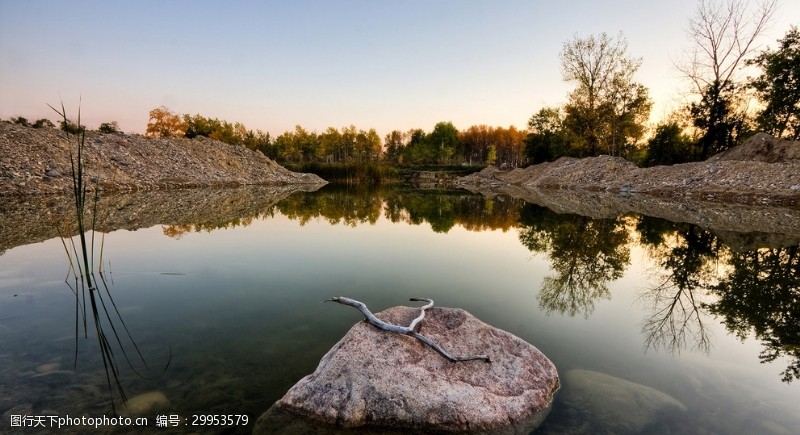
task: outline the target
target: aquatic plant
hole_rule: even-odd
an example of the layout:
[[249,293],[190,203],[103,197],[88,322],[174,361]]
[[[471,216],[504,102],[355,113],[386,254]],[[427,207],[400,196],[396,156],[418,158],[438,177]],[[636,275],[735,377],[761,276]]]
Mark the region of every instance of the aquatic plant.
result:
[[[98,261],[95,263],[95,238],[97,233],[99,194],[98,178],[94,177],[87,182],[85,159],[85,128],[81,127],[79,107],[76,124],[79,128],[73,132],[65,130],[65,140],[70,150],[70,157],[72,188],[79,246],[76,245],[72,232],[74,228],[65,227],[57,229],[69,261],[69,270],[65,281],[75,296],[75,343],[74,366],[77,366],[80,328],[82,322],[84,338],[88,338],[87,299],[97,336],[106,375],[106,380],[111,398],[111,410],[115,415],[114,389],[118,392],[123,402],[128,400],[119,378],[120,370],[115,353],[115,347],[121,351],[125,360],[133,371],[136,372],[123,340],[125,336],[146,369],[147,364],[139,348],[123,320],[111,294],[103,267],[104,232],[100,235]],[[60,110],[48,105],[52,109],[63,119],[62,123],[66,125],[70,123],[62,101]],[[69,283],[70,273],[74,280],[74,286]],[[74,145],[70,144],[73,135],[75,136]],[[95,264],[99,266],[95,275]],[[107,333],[107,327],[111,328],[111,333]],[[87,204],[88,197],[93,199]],[[87,211],[87,205],[92,209]]]

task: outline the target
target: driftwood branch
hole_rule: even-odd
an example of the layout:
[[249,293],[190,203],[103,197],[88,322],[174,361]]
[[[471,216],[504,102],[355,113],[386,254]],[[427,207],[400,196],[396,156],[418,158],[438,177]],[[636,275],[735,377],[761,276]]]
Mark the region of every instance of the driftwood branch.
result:
[[414,330],[419,323],[424,319],[426,309],[433,307],[434,303],[432,299],[416,298],[411,298],[410,301],[424,301],[428,303],[420,308],[420,312],[419,316],[412,320],[408,327],[391,324],[380,320],[367,308],[365,304],[359,301],[345,297],[334,297],[322,302],[333,302],[354,307],[364,315],[367,322],[383,330],[389,331],[411,336],[419,340],[432,348],[446,359],[452,362],[460,362],[474,360],[483,360],[490,363],[490,357],[486,355],[456,356],[452,356],[431,339],[418,333]]

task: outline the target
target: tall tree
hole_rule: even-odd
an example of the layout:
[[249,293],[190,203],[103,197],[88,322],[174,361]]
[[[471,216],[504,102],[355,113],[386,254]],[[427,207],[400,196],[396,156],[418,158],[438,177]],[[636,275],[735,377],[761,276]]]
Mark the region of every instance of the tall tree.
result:
[[634,82],[633,77],[641,64],[641,59],[630,57],[627,53],[627,42],[621,34],[614,38],[605,33],[585,38],[575,36],[573,40],[565,42],[560,54],[562,67],[563,80],[577,84],[565,108],[566,116],[564,124],[570,136],[571,143],[578,155],[596,155],[602,153],[619,155],[629,145],[641,138],[651,105],[647,90],[644,86]]
[[758,128],[777,137],[800,140],[800,31],[797,26],[792,26],[783,39],[779,40],[779,47],[776,51],[766,50],[762,52],[754,59],[748,62],[749,65],[755,65],[762,69],[762,75],[750,81],[749,85],[756,91],[757,95],[765,106],[757,118]]
[[540,163],[554,160],[559,157],[569,155],[569,146],[567,142],[564,126],[564,116],[559,107],[544,107],[532,116],[528,122],[528,134],[525,140],[526,145],[525,152],[529,160],[533,163]]
[[459,133],[459,140],[463,151],[463,157],[465,162],[481,164],[487,161],[489,150],[492,144],[493,128],[486,125],[470,126],[468,129]]
[[437,163],[447,163],[454,153],[459,143],[458,136],[458,131],[452,122],[440,122],[435,125],[433,130],[428,136],[427,140],[428,144],[432,149],[432,153]]
[[402,132],[398,130],[394,130],[387,134],[384,141],[385,148],[384,151],[384,159],[391,163],[402,163],[402,150],[405,145],[405,139],[406,135]]
[[690,21],[688,31],[691,48],[684,63],[676,66],[693,84],[693,93],[700,98],[699,102],[692,103],[689,107],[695,125],[700,131],[700,159],[704,159],[717,152],[731,147],[738,139],[744,124],[744,115],[737,106],[738,76],[747,56],[754,51],[757,38],[764,32],[776,7],[776,0],[762,0],[753,11],[746,0],[700,0],[695,15]]

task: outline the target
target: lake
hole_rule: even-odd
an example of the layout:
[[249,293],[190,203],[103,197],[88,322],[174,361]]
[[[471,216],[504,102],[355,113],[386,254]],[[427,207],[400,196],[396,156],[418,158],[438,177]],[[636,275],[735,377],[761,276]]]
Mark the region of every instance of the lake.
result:
[[[459,190],[357,189],[329,185],[314,193],[264,188],[118,195],[100,199],[94,262],[102,264],[95,306],[70,271],[71,244],[62,242],[54,228],[69,220],[69,203],[50,198],[14,199],[1,206],[3,243],[0,250],[0,427],[5,432],[34,433],[40,429],[13,426],[12,416],[112,416],[112,408],[125,413],[120,394],[142,405],[150,430],[162,433],[219,433],[221,427],[189,426],[194,415],[245,415],[225,433],[249,433],[255,420],[303,376],[312,372],[320,359],[362,316],[353,308],[319,302],[337,295],[362,300],[374,312],[396,305],[411,305],[409,297],[433,298],[438,306],[458,307],[535,345],[555,363],[563,380],[551,413],[536,433],[796,433],[800,420],[800,258],[796,234],[720,230],[631,213],[601,219],[561,212],[505,195],[488,197]],[[156,428],[156,415],[181,416],[179,427]],[[61,431],[82,432],[76,425]]]

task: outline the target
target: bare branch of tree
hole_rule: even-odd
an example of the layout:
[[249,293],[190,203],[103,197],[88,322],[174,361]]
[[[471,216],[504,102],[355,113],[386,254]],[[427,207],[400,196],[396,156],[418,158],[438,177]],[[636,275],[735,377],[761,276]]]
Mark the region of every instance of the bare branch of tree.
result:
[[677,69],[691,81],[699,95],[706,88],[714,83],[725,85],[734,81],[746,58],[757,49],[756,42],[767,28],[777,7],[777,0],[763,0],[752,10],[746,0],[700,0],[695,15],[690,21],[687,33],[692,46],[684,63],[675,65]]

